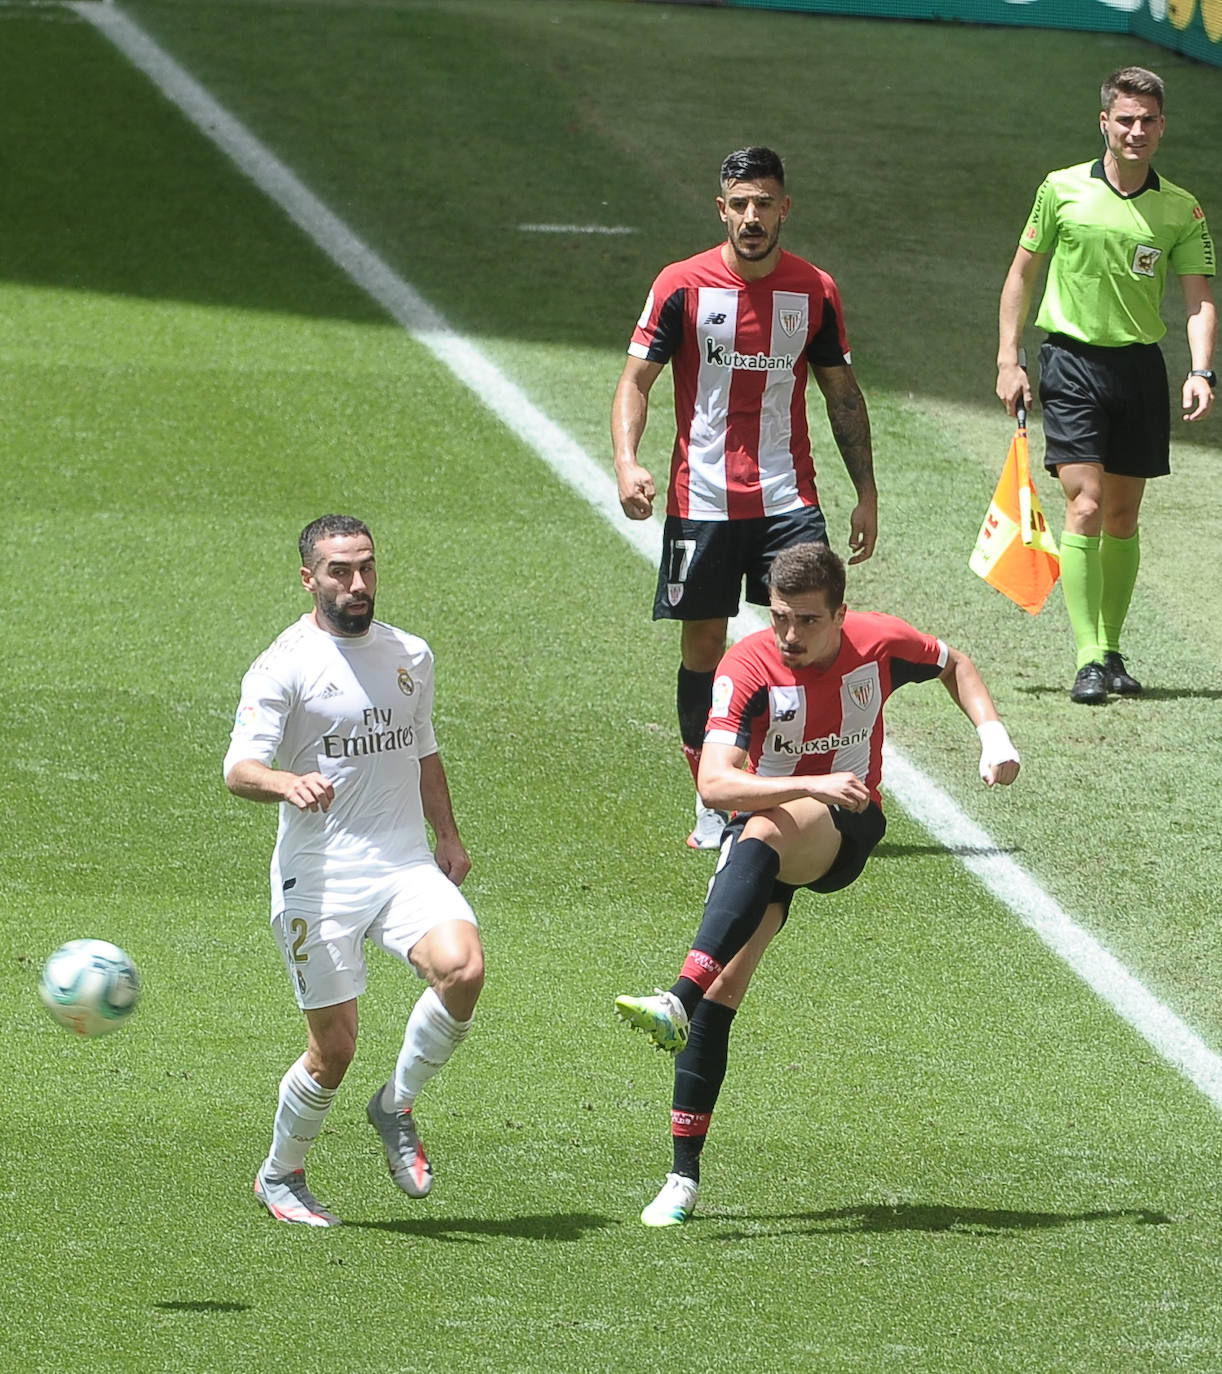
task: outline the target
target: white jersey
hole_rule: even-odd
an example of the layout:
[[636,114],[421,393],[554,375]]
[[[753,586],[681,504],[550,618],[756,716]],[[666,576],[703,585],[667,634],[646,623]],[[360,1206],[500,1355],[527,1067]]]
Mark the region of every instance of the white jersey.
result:
[[308,612],[279,636],[246,673],[224,768],[226,777],[237,763],[250,759],[299,774],[319,772],[334,786],[335,796],[328,812],[303,811],[288,803],[280,803],[278,832],[271,863],[272,916],[283,909],[285,893],[308,900],[322,895],[324,885],[356,879],[373,883],[409,864],[431,859],[420,790],[420,760],[438,752],[431,717],[434,689],[434,660],[424,640],[376,620],[362,637],[337,637],[319,629]]

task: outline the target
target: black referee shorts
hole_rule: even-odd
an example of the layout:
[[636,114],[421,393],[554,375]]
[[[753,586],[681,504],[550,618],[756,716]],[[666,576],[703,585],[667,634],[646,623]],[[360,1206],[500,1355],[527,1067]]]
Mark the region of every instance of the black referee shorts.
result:
[[1151,478],[1169,474],[1170,401],[1165,362],[1157,344],[1136,344],[1120,347],[1095,347],[1055,333],[1041,345],[1039,390],[1046,442],[1045,467],[1054,474],[1063,462],[1099,462],[1108,473],[1138,478]]

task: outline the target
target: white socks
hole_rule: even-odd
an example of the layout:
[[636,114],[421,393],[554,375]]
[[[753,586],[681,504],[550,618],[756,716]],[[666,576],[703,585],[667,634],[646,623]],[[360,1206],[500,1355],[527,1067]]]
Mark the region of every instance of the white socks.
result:
[[[428,986],[418,1000],[408,1020],[403,1044],[393,1076],[382,1092],[383,1107],[391,1112],[410,1110],[423,1085],[442,1068],[471,1029],[473,1018],[463,1023],[452,1017],[432,988]],[[288,1069],[280,1082],[271,1149],[264,1167],[266,1174],[276,1178],[302,1169],[307,1152],[320,1133],[337,1091],[321,1086],[306,1069],[303,1056]]]
[[321,1132],[324,1121],[337,1091],[320,1085],[305,1068],[303,1056],[288,1069],[280,1083],[278,1107],[274,1121],[272,1146],[266,1164],[266,1174],[276,1177],[295,1172],[302,1168],[307,1151]]
[[473,1023],[473,1018],[464,1022],[458,1021],[448,1012],[433,987],[427,987],[416,1003],[407,1023],[404,1040],[393,1075],[383,1092],[383,1108],[397,1112],[411,1109],[418,1094],[426,1082],[442,1068],[468,1033]]

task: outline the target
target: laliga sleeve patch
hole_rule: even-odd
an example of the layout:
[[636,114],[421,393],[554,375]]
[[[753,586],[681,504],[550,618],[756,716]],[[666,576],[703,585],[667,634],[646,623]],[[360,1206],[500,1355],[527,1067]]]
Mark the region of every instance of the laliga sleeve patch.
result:
[[712,692],[711,714],[716,717],[723,717],[727,715],[733,695],[734,685],[733,679],[727,675],[722,675],[715,679]]

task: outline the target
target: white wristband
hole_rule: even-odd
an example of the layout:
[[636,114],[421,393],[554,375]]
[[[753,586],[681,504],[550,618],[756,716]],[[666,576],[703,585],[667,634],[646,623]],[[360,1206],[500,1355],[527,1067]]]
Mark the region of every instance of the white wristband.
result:
[[1020,762],[1019,755],[1003,723],[997,720],[984,721],[976,727],[981,743],[980,772],[983,779],[990,769],[1005,762]]

